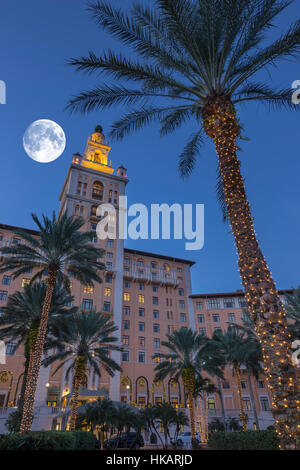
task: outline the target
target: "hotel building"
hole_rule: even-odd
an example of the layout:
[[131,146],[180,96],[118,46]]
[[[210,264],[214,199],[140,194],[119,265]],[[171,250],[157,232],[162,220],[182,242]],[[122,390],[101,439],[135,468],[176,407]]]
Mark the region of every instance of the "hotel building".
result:
[[[194,265],[193,261],[125,248],[122,238],[99,240],[95,233],[94,243],[105,250],[103,282],[92,287],[83,287],[76,279],[71,279],[72,294],[74,298],[74,304],[86,311],[96,309],[113,319],[118,328],[119,341],[124,347],[123,353],[113,352],[112,357],[122,366],[122,371],[111,378],[104,371],[100,378],[91,373],[87,378],[87,387],[81,390],[80,401],[84,402],[96,399],[100,396],[109,396],[112,400],[126,402],[141,406],[166,400],[178,407],[186,408],[186,399],[182,383],[168,379],[163,383],[154,383],[154,368],[159,359],[156,355],[163,350],[161,344],[167,334],[184,326],[210,336],[216,328],[226,328],[230,322],[241,323],[243,312],[246,307],[242,291],[220,294],[192,294],[190,269]],[[75,217],[82,217],[85,222],[82,230],[95,230],[99,219],[96,214],[99,203],[108,203],[114,205],[117,216],[119,196],[123,196],[128,182],[126,168],[120,165],[115,172],[109,160],[110,148],[102,132],[102,128],[98,126],[88,139],[84,154],[74,154],[60,196],[60,214],[64,212]],[[53,375],[55,365],[40,370],[36,398],[36,409],[33,429],[60,428],[64,409],[70,404],[72,384],[71,378],[67,383],[63,368]],[[6,364],[0,364],[0,433],[5,432],[4,423],[9,412],[17,404],[21,387],[24,362],[22,347],[16,348],[15,344],[6,344]],[[255,427],[254,423],[258,420],[260,427],[265,428],[273,422],[270,412],[270,398],[263,375],[257,380],[242,371],[243,398],[249,418],[249,428]],[[222,394],[216,393],[207,397],[210,418],[221,418],[221,399],[224,405],[227,419],[239,415],[237,388],[231,369],[227,367],[224,381],[211,380],[221,389]],[[10,294],[21,289],[29,282],[34,272],[13,280],[11,273],[0,274],[0,313]],[[20,243],[20,238],[14,234],[14,227],[1,224],[0,229],[0,247]],[[25,229],[34,236],[39,234],[35,231]],[[287,291],[281,291],[283,297]]]

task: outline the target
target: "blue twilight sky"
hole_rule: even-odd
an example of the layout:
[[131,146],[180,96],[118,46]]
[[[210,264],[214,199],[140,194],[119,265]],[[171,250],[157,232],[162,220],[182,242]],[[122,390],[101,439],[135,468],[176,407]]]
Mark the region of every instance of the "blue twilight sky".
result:
[[[64,111],[67,100],[73,93],[95,86],[98,77],[77,73],[65,64],[68,58],[84,55],[91,49],[98,55],[106,48],[118,44],[96,26],[86,10],[86,0],[38,0],[16,1],[2,0],[0,6],[0,59],[1,67],[0,80],[5,80],[7,87],[7,105],[0,105],[0,193],[1,205],[0,222],[32,228],[31,212],[50,214],[53,209],[58,210],[58,197],[74,152],[83,151],[87,137],[96,124],[102,124],[105,132],[124,110],[117,108],[103,112],[95,112],[86,116],[77,114],[71,115]],[[235,247],[228,225],[223,225],[215,194],[216,168],[216,155],[211,142],[204,147],[193,176],[187,181],[181,181],[177,171],[177,157],[189,134],[189,126],[166,138],[159,137],[156,126],[133,135],[122,142],[113,143],[110,155],[115,169],[121,164],[128,168],[129,183],[127,189],[128,203],[140,202],[148,205],[152,203],[205,203],[205,247],[200,251],[185,251],[184,241],[127,241],[127,247],[195,260],[196,264],[192,269],[193,293],[232,291],[241,288]],[[300,284],[299,267],[300,263],[299,172],[299,113],[269,111],[255,104],[239,110],[244,129],[244,133],[251,141],[243,143],[242,168],[253,213],[258,237],[278,287],[283,289]],[[22,144],[23,134],[30,123],[41,118],[54,120],[63,127],[67,140],[66,150],[57,161],[46,164],[37,163],[26,156]],[[294,80],[300,80],[300,62],[284,62],[263,78],[282,87],[289,87]],[[279,17],[277,32],[278,34],[299,16],[299,0]],[[113,0],[113,4],[129,6],[134,0]]]

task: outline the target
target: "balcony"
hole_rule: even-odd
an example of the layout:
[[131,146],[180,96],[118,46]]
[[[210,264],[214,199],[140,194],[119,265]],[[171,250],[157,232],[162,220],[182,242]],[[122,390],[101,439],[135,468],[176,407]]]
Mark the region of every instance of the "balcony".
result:
[[150,265],[140,266],[133,264],[131,266],[127,265],[124,266],[123,277],[129,279],[138,280],[166,285],[170,285],[174,287],[178,286],[178,282],[175,271],[167,271],[160,268],[153,270]]

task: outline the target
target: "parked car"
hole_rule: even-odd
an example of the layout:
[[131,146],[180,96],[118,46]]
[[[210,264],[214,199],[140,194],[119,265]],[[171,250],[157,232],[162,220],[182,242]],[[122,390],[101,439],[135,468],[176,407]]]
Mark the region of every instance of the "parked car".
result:
[[131,432],[127,433],[123,432],[119,437],[115,435],[110,439],[105,441],[104,444],[104,448],[109,449],[114,449],[125,448],[138,450],[139,448],[144,446],[144,441],[143,436],[135,432]]
[[[187,445],[187,444],[191,445],[192,438],[191,433],[190,431],[185,431],[179,434],[178,435],[176,443],[179,446]],[[199,433],[196,433],[196,439],[199,444],[201,441],[201,439]]]

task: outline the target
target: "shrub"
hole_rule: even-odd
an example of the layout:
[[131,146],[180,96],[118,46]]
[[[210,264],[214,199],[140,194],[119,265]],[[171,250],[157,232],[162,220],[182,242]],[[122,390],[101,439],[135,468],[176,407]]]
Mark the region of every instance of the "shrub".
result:
[[5,425],[9,432],[10,433],[18,432],[20,426],[22,413],[18,410],[15,411],[11,412],[6,422],[5,421]]
[[96,437],[92,432],[82,431],[76,431],[75,433],[76,441],[75,446],[75,450],[94,450],[96,445],[97,438]]
[[157,444],[157,437],[155,433],[151,433],[150,438],[150,443],[153,444]]
[[32,431],[34,432],[18,434],[16,433],[1,436],[0,443],[0,450],[94,450],[96,438],[93,434],[85,431]]
[[210,435],[208,442],[208,448],[212,450],[279,450],[279,441],[276,432],[273,430],[255,431],[240,432],[217,432]]

